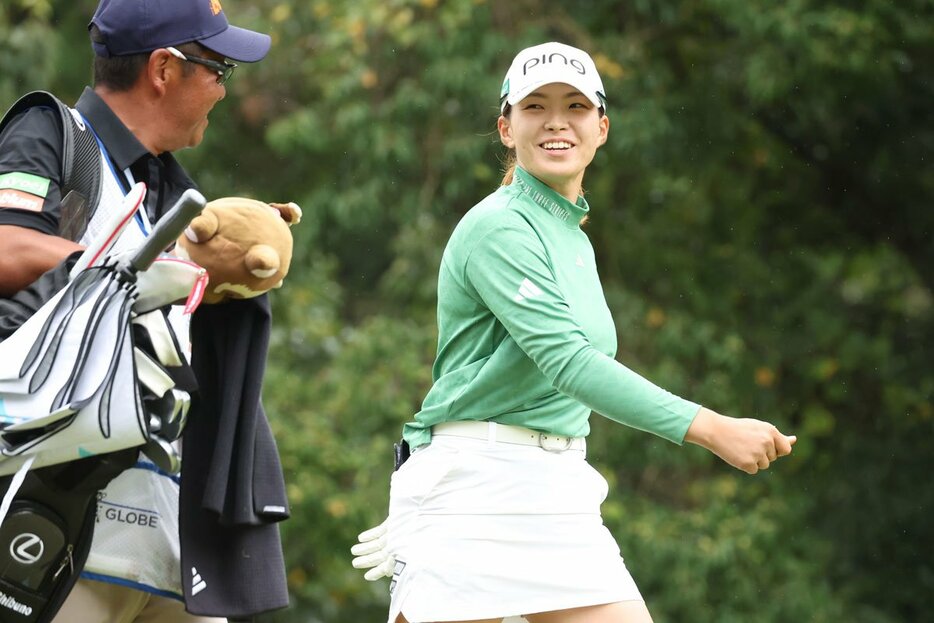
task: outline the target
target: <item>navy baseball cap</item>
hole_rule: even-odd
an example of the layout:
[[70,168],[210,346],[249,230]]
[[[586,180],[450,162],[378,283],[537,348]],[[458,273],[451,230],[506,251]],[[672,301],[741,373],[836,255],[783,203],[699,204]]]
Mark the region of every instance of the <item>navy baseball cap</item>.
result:
[[226,58],[241,62],[255,62],[261,60],[269,50],[272,38],[268,35],[230,25],[223,11],[220,0],[101,0],[89,26],[96,25],[101,34],[91,42],[96,55],[104,57],[119,56],[149,52],[161,48],[195,41]]

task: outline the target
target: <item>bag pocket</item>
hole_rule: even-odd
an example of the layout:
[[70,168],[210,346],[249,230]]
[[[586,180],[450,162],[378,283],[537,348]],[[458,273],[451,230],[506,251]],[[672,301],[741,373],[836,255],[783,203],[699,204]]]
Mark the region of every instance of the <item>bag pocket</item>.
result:
[[[0,620],[4,623],[50,623],[77,580],[88,556],[92,540],[97,507],[97,491],[135,462],[138,451],[134,449],[84,459],[28,472],[22,486],[15,495],[7,515],[0,527]],[[12,477],[2,477],[0,481],[0,492],[8,489]]]
[[[0,531],[0,620],[13,622],[34,623],[51,620],[77,578],[76,555],[77,539],[73,538],[63,517],[45,505],[31,500],[17,500],[13,503]],[[93,525],[94,499],[92,495],[88,505],[90,513],[85,512],[84,523]]]

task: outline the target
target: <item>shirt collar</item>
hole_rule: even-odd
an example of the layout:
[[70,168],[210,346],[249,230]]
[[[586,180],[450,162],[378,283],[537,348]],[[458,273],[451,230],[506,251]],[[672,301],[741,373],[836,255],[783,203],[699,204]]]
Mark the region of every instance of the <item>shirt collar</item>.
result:
[[154,159],[159,166],[164,167],[166,179],[184,188],[197,187],[170,152],[165,152],[156,157],[150,153],[97,93],[90,88],[85,88],[75,106],[88,121],[107,149],[108,154],[121,171],[141,160]]
[[150,154],[147,150],[109,107],[99,95],[90,88],[85,89],[75,106],[88,121],[103,143],[107,146],[107,150],[114,162],[121,170],[126,168],[138,160]]
[[516,166],[512,183],[517,189],[561,221],[574,228],[579,227],[580,222],[589,212],[589,205],[583,196],[579,196],[576,204],[571,202],[559,193],[526,171],[521,166]]

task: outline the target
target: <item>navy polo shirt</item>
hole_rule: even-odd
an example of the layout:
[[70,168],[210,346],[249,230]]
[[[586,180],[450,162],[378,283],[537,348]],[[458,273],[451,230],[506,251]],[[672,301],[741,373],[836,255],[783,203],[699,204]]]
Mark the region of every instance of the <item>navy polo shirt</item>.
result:
[[[0,225],[16,225],[57,236],[60,214],[61,191],[62,129],[58,113],[50,108],[33,107],[15,117],[0,135]],[[93,129],[108,152],[109,164],[126,191],[130,187],[123,170],[129,169],[134,180],[146,182],[148,190],[144,204],[151,222],[155,222],[178,198],[185,190],[197,187],[175,158],[168,152],[156,156],[148,152],[93,89],[86,88],[75,107]]]

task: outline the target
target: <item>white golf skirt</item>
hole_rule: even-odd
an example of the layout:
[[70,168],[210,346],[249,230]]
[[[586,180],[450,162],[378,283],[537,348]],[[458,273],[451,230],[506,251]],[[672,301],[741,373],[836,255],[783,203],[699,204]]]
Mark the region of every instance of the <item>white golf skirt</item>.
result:
[[388,546],[397,561],[390,587],[391,601],[388,622],[393,623],[401,612],[410,623],[498,618],[623,601],[643,600],[620,555],[618,545],[601,520],[600,507],[609,489],[604,478],[586,462],[584,450],[550,452],[537,447],[437,435],[429,445],[418,449],[392,477],[390,500]]

